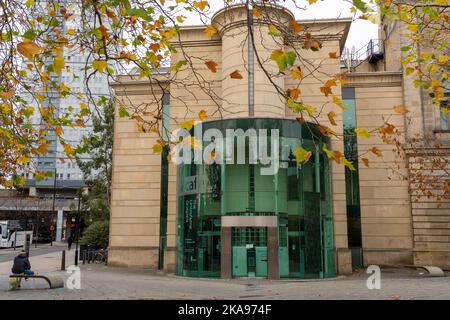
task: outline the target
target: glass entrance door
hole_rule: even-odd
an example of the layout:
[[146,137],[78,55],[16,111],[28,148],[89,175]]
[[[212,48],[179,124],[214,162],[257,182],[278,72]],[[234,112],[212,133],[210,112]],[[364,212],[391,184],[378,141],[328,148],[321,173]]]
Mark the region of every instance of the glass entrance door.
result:
[[198,270],[203,276],[218,277],[220,276],[220,254],[221,256],[220,247],[221,249],[220,240],[220,232],[214,231],[208,231],[200,233],[200,245],[198,249]]
[[221,268],[220,264],[221,248],[221,244],[220,219],[214,218],[204,218],[200,220],[201,230],[198,234],[198,272],[200,276],[215,277],[220,277],[220,272]]
[[267,265],[268,261],[267,254],[267,228],[240,227],[232,228],[232,255],[233,277],[267,277]]

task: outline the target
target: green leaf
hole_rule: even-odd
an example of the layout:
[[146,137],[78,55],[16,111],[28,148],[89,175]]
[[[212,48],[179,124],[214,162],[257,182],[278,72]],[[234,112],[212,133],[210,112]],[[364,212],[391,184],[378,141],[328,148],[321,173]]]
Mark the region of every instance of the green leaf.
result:
[[174,71],[179,71],[179,68],[180,70],[182,66],[187,65],[187,60],[181,60],[179,61],[175,64],[171,66],[171,70]]
[[359,0],[353,0],[353,5],[358,9],[364,13],[365,13],[370,10],[369,9],[365,1]]
[[25,5],[29,8],[35,5],[35,1],[33,0],[27,0],[25,3]]
[[288,52],[286,52],[282,49],[278,49],[278,50],[273,51],[270,57],[270,59],[275,61],[279,67],[280,71],[282,71],[286,70],[288,66],[292,66],[294,63],[297,57],[296,53],[292,51]]
[[34,40],[36,36],[35,31],[32,29],[30,29],[25,32],[23,36],[25,39]]
[[348,170],[354,171],[356,170],[353,164],[351,163],[353,162],[351,162],[344,157],[342,160],[344,165],[350,169]]
[[153,14],[153,9],[149,7],[147,9],[137,8],[130,8],[126,10],[126,15],[131,16],[139,17],[147,21],[153,21],[153,19],[150,15],[152,12]]
[[130,116],[125,107],[124,106],[120,106],[119,109],[119,116],[123,118],[124,117],[128,117]]

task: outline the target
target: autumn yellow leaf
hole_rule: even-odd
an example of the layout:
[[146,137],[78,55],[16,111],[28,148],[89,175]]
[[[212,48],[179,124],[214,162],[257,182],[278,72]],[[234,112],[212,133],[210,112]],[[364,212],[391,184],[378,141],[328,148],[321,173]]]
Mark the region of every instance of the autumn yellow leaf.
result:
[[206,36],[210,37],[214,36],[217,32],[217,30],[214,26],[210,25],[209,26],[208,25],[204,31],[205,35],[206,33]]
[[308,151],[301,147],[297,147],[293,152],[293,156],[294,155],[298,164],[305,163],[311,158],[312,154],[312,152],[310,151]]
[[157,143],[153,145],[152,149],[153,153],[160,154],[162,152],[163,148],[161,145],[162,144]]
[[324,86],[329,87],[337,86],[336,79],[330,79],[326,81],[324,85]]
[[409,111],[406,107],[402,105],[399,105],[394,107],[394,112],[398,113],[403,115],[409,112]]
[[56,56],[53,62],[53,68],[56,74],[60,75],[63,68],[64,68],[65,64],[64,58],[60,55],[59,55],[57,56]]
[[98,29],[102,35],[103,37],[107,37],[108,33],[108,30],[103,24],[99,26]]
[[104,60],[94,60],[92,63],[92,67],[96,70],[100,72],[103,72],[107,67],[107,62]]
[[190,131],[194,125],[195,124],[195,120],[190,120],[188,121],[187,121],[180,123],[180,127],[188,131]]
[[320,133],[321,131],[321,134],[328,137],[333,137],[331,136],[336,135],[336,132],[325,126],[321,125],[318,126]]
[[69,158],[73,158],[72,157],[74,153],[74,151],[71,145],[67,143],[65,144],[64,145],[64,150],[66,154]]
[[44,154],[48,152],[48,144],[44,143],[42,145],[41,143],[37,149],[37,152],[40,154]]
[[11,91],[4,92],[0,92],[0,98],[7,100],[11,99],[14,96],[15,92],[14,90],[9,90]]
[[333,111],[330,111],[328,114],[328,118],[331,124],[335,126],[337,125],[337,124],[334,118],[336,115],[337,114]]
[[347,84],[348,82],[346,73],[344,72],[345,73],[336,74],[334,78],[336,82],[337,81],[341,81],[340,82],[342,86]]
[[34,56],[35,55],[39,54],[43,50],[40,46],[33,42],[29,40],[25,40],[25,41],[18,44],[17,47],[18,52],[30,60],[32,60]]
[[382,152],[379,148],[375,147],[373,147],[368,150],[379,157],[382,157]]
[[60,127],[56,127],[55,130],[55,134],[59,137],[61,138],[63,133],[63,129]]
[[292,20],[291,23],[291,27],[293,28],[294,32],[299,33],[300,33],[302,29],[301,28],[297,21],[296,20]]
[[78,105],[80,106],[80,111],[81,109],[80,113],[83,115],[87,115],[89,112],[88,105],[86,103],[82,102]]
[[252,12],[253,16],[257,18],[261,16],[261,14],[259,10],[255,7],[253,7]]
[[230,77],[233,79],[243,79],[242,75],[241,74],[238,70],[236,70],[230,74]]
[[141,133],[145,133],[146,131],[146,130],[143,123],[139,123],[137,124],[138,132]]
[[77,119],[75,122],[75,124],[79,127],[84,127],[85,124],[83,120],[81,119]]
[[18,162],[25,165],[29,163],[31,159],[29,159],[31,158],[25,155],[23,155],[17,159]]
[[339,97],[335,95],[333,97],[333,103],[340,107],[340,108],[344,110],[348,109],[347,106],[344,105],[342,99]]
[[386,134],[391,135],[395,133],[395,126],[387,122],[385,126],[380,128],[379,131],[382,134]]
[[439,63],[442,64],[448,64],[449,62],[449,60],[450,56],[448,55],[439,55],[438,60]]
[[133,115],[129,118],[138,122],[143,122],[144,120],[140,115],[136,114]]
[[337,54],[337,52],[329,52],[329,57],[332,59],[338,59],[339,58]]
[[371,136],[371,135],[366,129],[362,128],[357,128],[356,127],[355,132],[357,136],[357,137],[366,138],[370,138]]
[[150,48],[155,54],[160,48],[160,47],[159,43],[152,43],[150,44]]
[[406,76],[409,76],[415,72],[415,69],[411,67],[407,67],[406,70]]
[[195,7],[202,11],[205,10],[206,7],[210,5],[209,4],[208,1],[194,1],[193,3],[194,7]]
[[292,70],[292,78],[295,80],[300,80],[303,78],[303,74],[304,75],[302,70],[299,66],[295,66]]
[[291,88],[287,90],[287,95],[294,100],[297,100],[298,99],[301,92],[299,89],[295,88]]
[[211,72],[215,73],[217,72],[217,68],[218,64],[214,61],[210,60],[208,61],[206,61],[205,64]]
[[66,93],[70,93],[70,88],[66,86],[62,81],[60,84],[60,89],[61,93],[66,94]]
[[369,159],[365,158],[363,158],[361,159],[364,164],[368,169],[369,167]]
[[332,91],[331,87],[326,86],[322,86],[321,88],[320,86],[320,91],[326,96],[330,95],[331,93],[332,95]]
[[204,121],[205,120],[208,118],[207,113],[205,110],[201,110],[198,115],[200,120]]
[[3,186],[7,188],[12,188],[14,186],[14,182],[12,180],[8,180],[4,182],[3,181]]

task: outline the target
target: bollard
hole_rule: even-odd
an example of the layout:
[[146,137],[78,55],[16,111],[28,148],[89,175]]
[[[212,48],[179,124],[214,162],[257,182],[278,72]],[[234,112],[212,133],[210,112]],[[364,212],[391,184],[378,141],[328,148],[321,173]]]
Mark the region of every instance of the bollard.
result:
[[24,246],[24,250],[25,252],[27,257],[29,257],[30,246],[31,238],[30,234],[26,234],[26,236]]
[[82,264],[84,265],[86,261],[86,254],[87,253],[83,252],[83,260]]
[[66,270],[65,269],[66,256],[66,252],[64,249],[62,252],[61,268],[62,271]]

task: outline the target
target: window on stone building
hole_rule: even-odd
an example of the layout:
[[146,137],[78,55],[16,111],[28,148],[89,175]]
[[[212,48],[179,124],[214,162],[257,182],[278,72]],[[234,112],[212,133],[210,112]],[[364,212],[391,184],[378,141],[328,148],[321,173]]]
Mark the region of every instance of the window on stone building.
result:
[[446,131],[450,131],[450,102],[448,98],[447,99],[441,102],[440,105],[439,115],[440,119],[440,125],[439,129],[442,130]]

